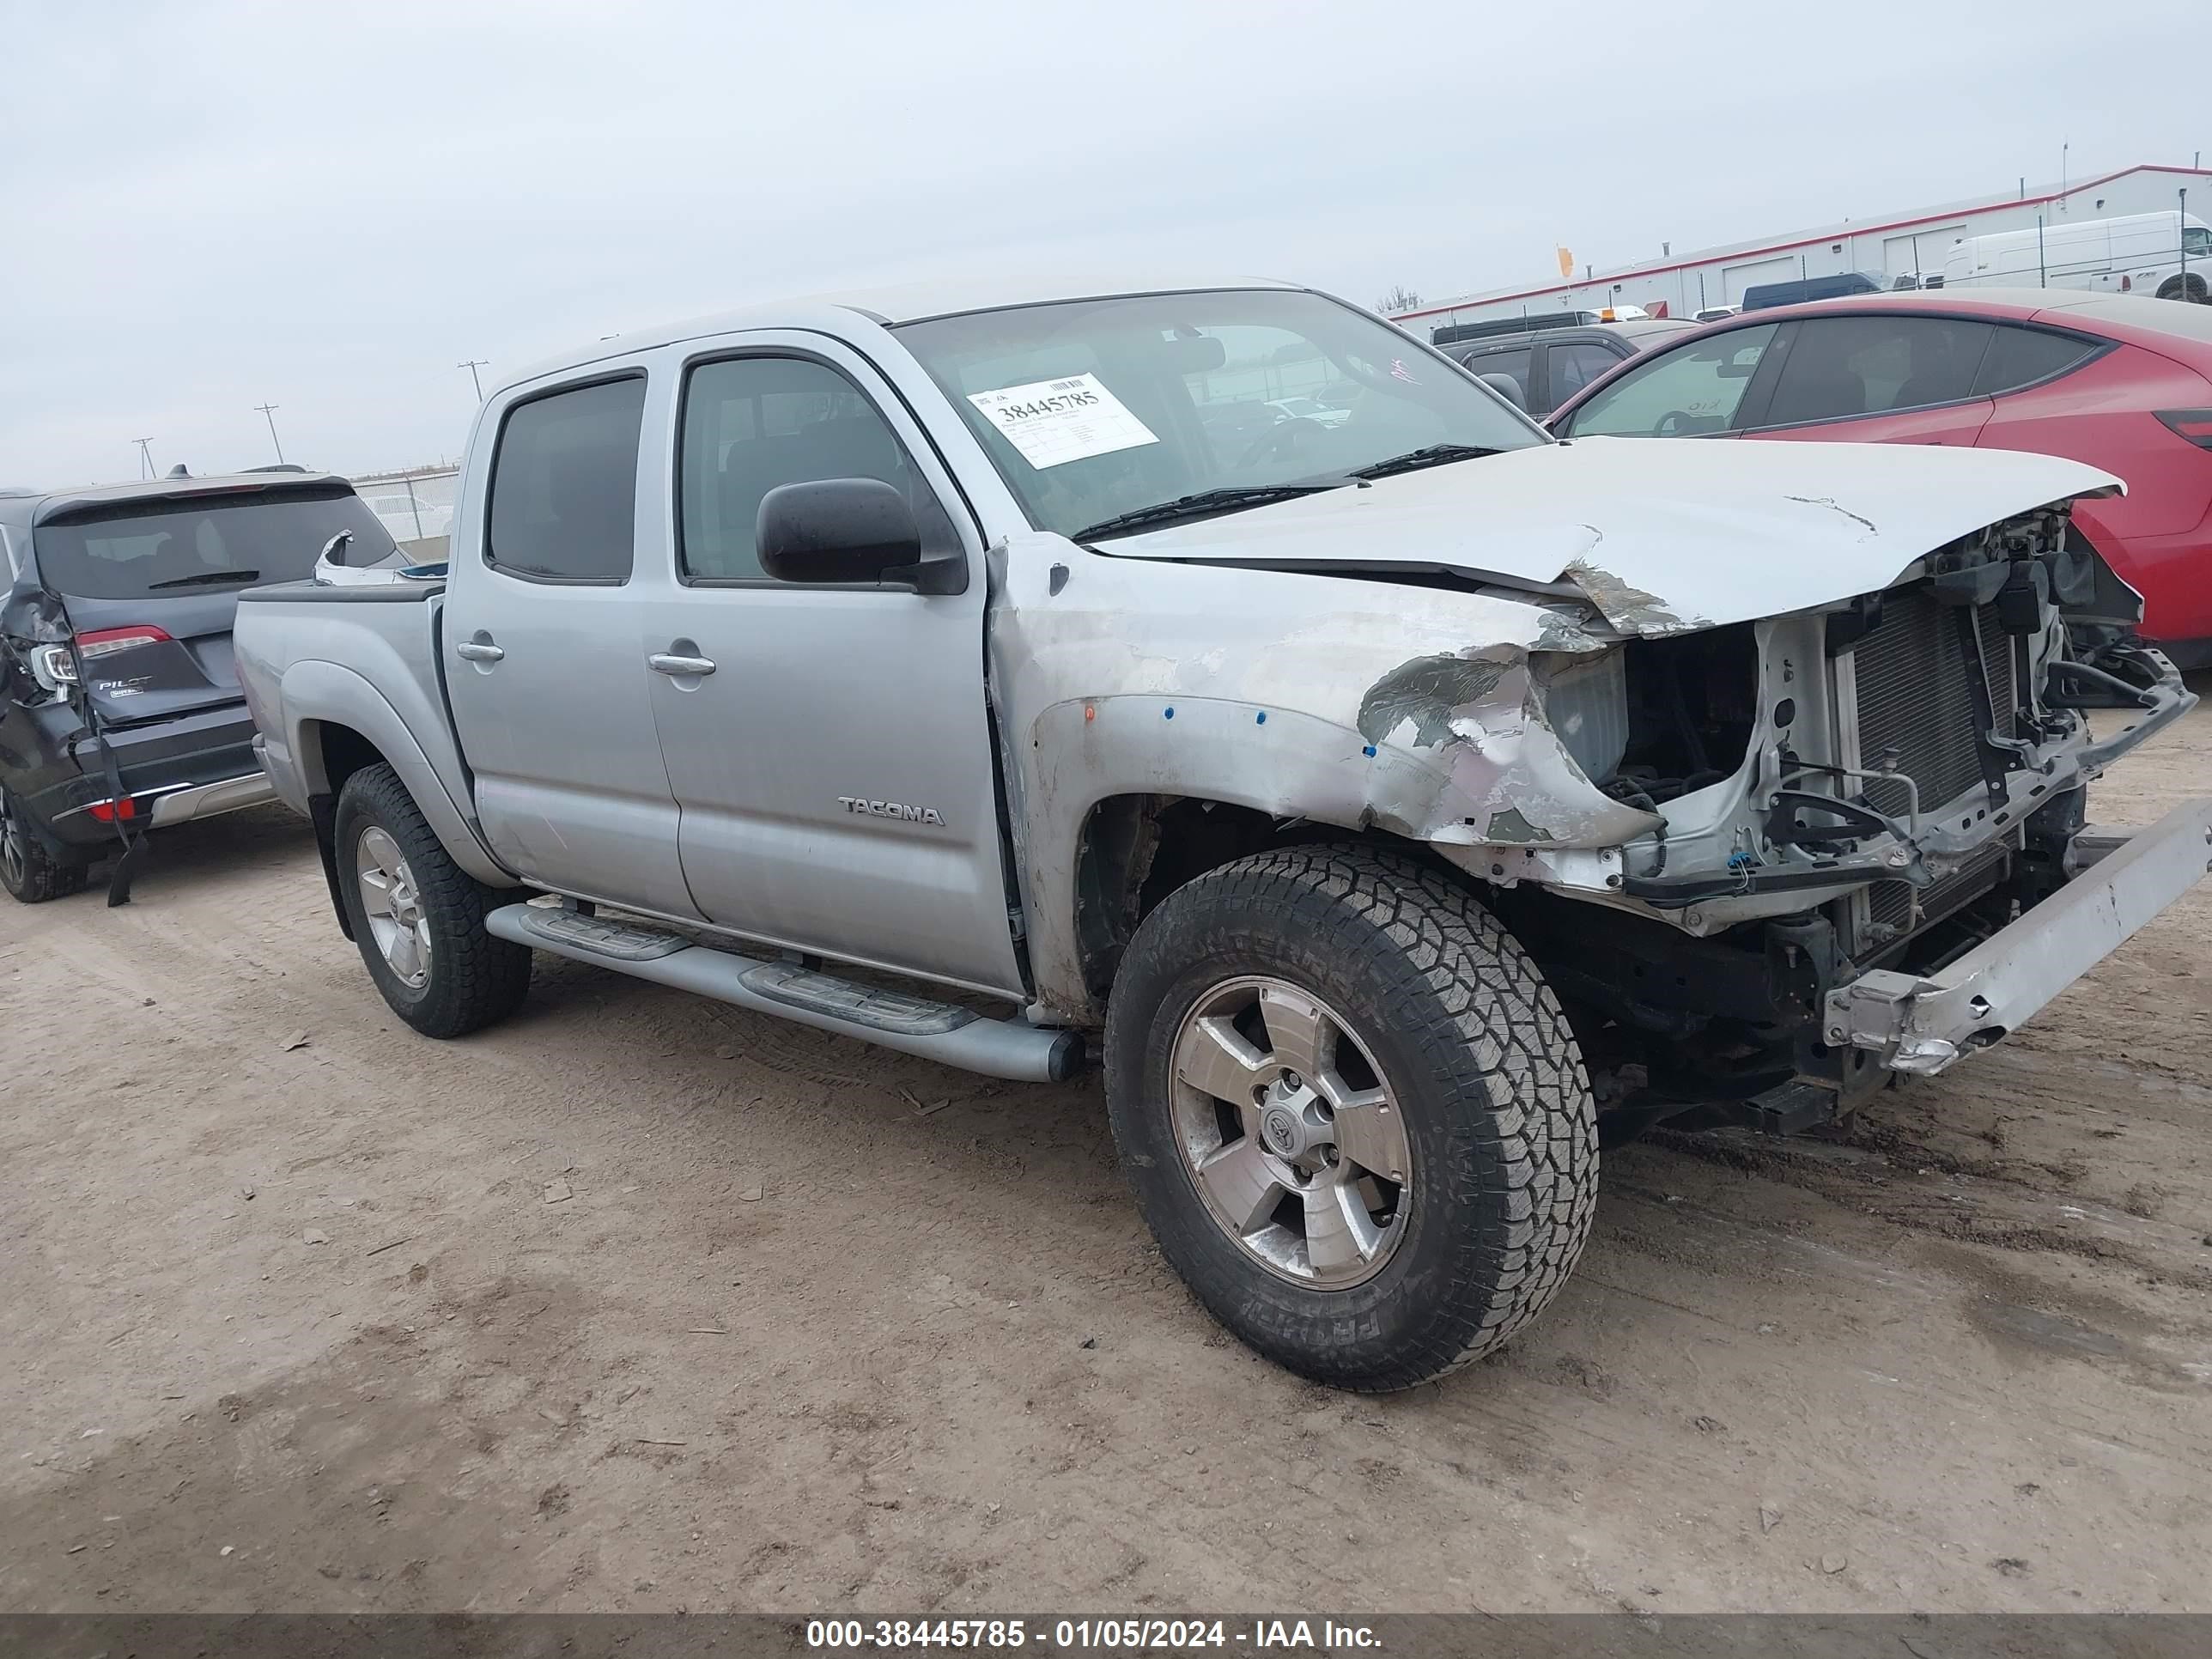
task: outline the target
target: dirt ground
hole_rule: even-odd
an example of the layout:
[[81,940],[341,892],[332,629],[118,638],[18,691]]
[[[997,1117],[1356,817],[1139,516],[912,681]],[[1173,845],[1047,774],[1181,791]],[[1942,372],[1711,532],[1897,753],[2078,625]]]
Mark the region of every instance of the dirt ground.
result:
[[[1151,1249],[1113,1160],[1097,1085],[1000,1085],[544,957],[525,1014],[477,1039],[434,1044],[390,1018],[332,921],[306,826],[272,809],[172,836],[125,909],[85,896],[0,914],[0,1610],[2212,1610],[2212,884],[2201,887],[2018,1037],[1955,1073],[1889,1095],[1837,1141],[1679,1136],[1608,1155],[1596,1233],[1566,1291],[1508,1352],[1440,1385],[1379,1401],[1328,1394],[1261,1364],[1212,1326]],[[2100,787],[2094,817],[2142,823],[2212,784],[2212,703]]]

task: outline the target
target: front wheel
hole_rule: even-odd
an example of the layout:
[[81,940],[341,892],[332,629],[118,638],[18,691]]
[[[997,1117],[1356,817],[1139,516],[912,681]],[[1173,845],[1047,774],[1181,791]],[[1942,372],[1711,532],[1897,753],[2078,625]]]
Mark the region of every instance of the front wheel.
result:
[[1595,1106],[1583,1064],[1559,1003],[1522,949],[1472,896],[1427,866],[1369,849],[1305,846],[1260,854],[1210,872],[1170,895],[1144,921],[1124,957],[1110,1000],[1105,1053],[1109,1114],[1140,1204],[1165,1255],[1215,1317],[1263,1355],[1317,1382],[1367,1392],[1404,1389],[1452,1370],[1498,1347],[1551,1300],[1581,1250],[1594,1214],[1598,1161]]
[[492,936],[483,927],[484,915],[501,897],[455,865],[392,767],[380,763],[352,773],[339,792],[333,820],[337,872],[347,916],[368,972],[393,1012],[418,1031],[437,1038],[459,1036],[503,1018],[521,1003],[530,981],[530,949]]

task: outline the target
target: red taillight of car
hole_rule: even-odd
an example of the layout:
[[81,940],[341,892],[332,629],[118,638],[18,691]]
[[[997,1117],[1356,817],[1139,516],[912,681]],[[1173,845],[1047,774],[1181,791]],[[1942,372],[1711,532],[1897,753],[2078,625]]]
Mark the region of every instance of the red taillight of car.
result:
[[2203,449],[2212,450],[2212,409],[2158,411],[2157,418],[2179,436]]
[[95,802],[87,809],[92,817],[100,822],[131,821],[136,817],[135,800],[126,796],[119,800]]
[[170,642],[172,636],[161,628],[150,625],[131,625],[125,627],[93,630],[76,635],[77,652],[81,659],[91,659],[146,645]]

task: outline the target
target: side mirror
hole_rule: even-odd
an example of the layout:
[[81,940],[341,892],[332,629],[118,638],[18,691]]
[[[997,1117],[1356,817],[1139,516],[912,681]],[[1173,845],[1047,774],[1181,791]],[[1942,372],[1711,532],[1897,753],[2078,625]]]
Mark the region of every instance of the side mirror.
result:
[[1525,399],[1518,384],[1510,376],[1500,373],[1480,374],[1478,378],[1516,408],[1526,414],[1527,409]]
[[966,562],[960,551],[924,556],[918,523],[904,495],[892,485],[877,479],[849,477],[783,484],[769,490],[761,502],[755,541],[763,571],[775,580],[799,583],[899,585],[923,593],[950,594],[963,592],[967,584]]

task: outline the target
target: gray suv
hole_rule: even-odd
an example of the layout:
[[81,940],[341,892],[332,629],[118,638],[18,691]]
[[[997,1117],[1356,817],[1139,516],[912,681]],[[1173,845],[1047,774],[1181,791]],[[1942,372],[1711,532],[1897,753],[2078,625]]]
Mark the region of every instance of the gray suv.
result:
[[109,902],[124,902],[143,831],[270,799],[271,791],[251,745],[254,730],[232,664],[231,630],[240,591],[256,583],[301,580],[312,573],[319,548],[343,532],[365,549],[392,539],[343,478],[288,472],[161,480],[50,492],[16,490],[0,497],[0,884],[20,902],[37,902],[78,890],[100,856],[118,854]]
[[1668,343],[1700,325],[1686,320],[1657,318],[1570,328],[1555,327],[1492,337],[1463,345],[1448,345],[1443,349],[1472,372],[1484,377],[1503,376],[1514,385],[1521,407],[1534,416],[1546,416],[1589,384],[1633,356]]

